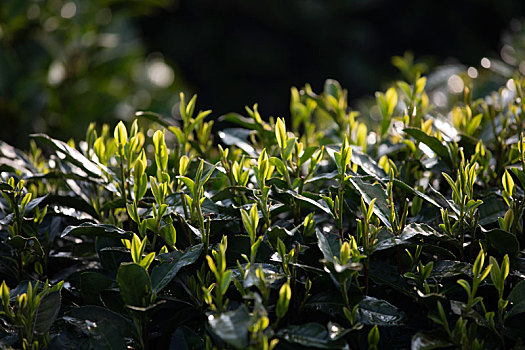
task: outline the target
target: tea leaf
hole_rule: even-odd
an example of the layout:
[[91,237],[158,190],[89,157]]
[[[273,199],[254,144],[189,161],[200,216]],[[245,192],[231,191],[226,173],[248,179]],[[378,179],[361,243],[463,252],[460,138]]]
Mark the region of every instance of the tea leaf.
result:
[[151,276],[151,280],[154,292],[158,293],[170,283],[171,281],[183,267],[193,264],[198,259],[201,254],[203,246],[202,244],[198,244],[187,249],[184,253],[177,251],[167,254],[173,262],[161,264],[153,269]]
[[59,292],[53,292],[48,294],[42,298],[38,307],[36,311],[34,328],[37,333],[43,334],[47,333],[50,329],[52,325],[57,317],[60,309],[61,303],[61,296]]
[[148,306],[152,290],[151,280],[146,270],[138,264],[134,263],[123,263],[119,268],[117,274],[117,280],[122,297],[126,305],[142,307]]
[[132,232],[125,231],[115,226],[106,224],[84,223],[78,226],[69,226],[62,232],[61,237],[64,237],[69,235],[78,236],[100,236],[112,238],[124,239],[128,239],[132,237]]
[[409,135],[413,137],[417,140],[425,144],[450,166],[452,163],[449,154],[448,150],[439,139],[435,138],[437,137],[430,136],[423,132],[422,130],[414,128],[405,128],[404,131]]
[[374,204],[374,213],[387,227],[391,228],[391,224],[389,219],[390,211],[388,204],[386,191],[378,184],[372,185],[365,182],[361,179],[357,177],[351,177],[349,180],[363,198],[367,205],[370,205],[371,201],[375,198],[376,200]]
[[387,301],[378,299],[368,296],[366,296],[359,304],[357,311],[357,318],[358,322],[369,325],[388,326],[399,326],[403,325],[406,318],[405,313],[398,309]]
[[56,140],[44,134],[33,134],[29,136],[35,139],[40,140],[51,146],[56,151],[61,152],[65,159],[85,171],[88,175],[100,178],[103,178],[104,176],[102,169],[106,172],[109,172],[109,170],[101,164],[96,163],[90,160],[83,155],[77,150],[71,147],[62,141]]
[[208,322],[212,331],[221,339],[228,344],[239,349],[246,348],[248,344],[248,329],[250,322],[250,316],[244,305],[237,309],[237,310],[225,312],[218,315],[210,315],[208,318]]
[[292,325],[282,329],[277,333],[280,338],[290,343],[297,344],[304,347],[314,347],[320,349],[341,349],[345,347],[346,343],[342,338],[332,338],[332,335],[326,327],[318,323],[308,323],[300,325]]

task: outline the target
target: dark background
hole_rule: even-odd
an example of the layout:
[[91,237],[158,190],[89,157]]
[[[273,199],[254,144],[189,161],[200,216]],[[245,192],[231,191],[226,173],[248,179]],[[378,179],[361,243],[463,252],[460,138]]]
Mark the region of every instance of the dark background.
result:
[[[119,0],[26,0],[1,0],[0,5],[0,120],[5,127],[0,128],[0,139],[22,148],[28,148],[30,132],[45,132],[58,139],[82,139],[90,122],[107,123],[112,128],[120,118],[130,122],[136,110],[151,110],[170,117],[176,109],[179,91],[199,94],[198,109],[213,109],[212,119],[229,112],[244,112],[244,106],[258,102],[263,117],[289,115],[289,87],[310,83],[318,93],[327,77],[339,80],[349,91],[350,106],[355,106],[360,99],[386,87],[388,83],[402,76],[391,64],[391,57],[411,50],[417,60],[425,63],[431,68],[444,63],[457,63],[478,66],[482,57],[498,57],[505,31],[525,15],[524,1],[479,0],[405,1],[379,0],[159,0],[141,1]],[[173,82],[162,87],[148,78],[148,69],[157,64],[172,66]]]
[[262,110],[273,115],[288,115],[289,87],[311,83],[315,91],[319,91],[326,78],[335,78],[347,89],[351,100],[371,94],[387,82],[400,76],[390,62],[392,55],[401,55],[409,49],[419,58],[423,57],[430,65],[449,61],[478,66],[482,56],[498,56],[501,37],[512,18],[521,18],[524,13],[524,1],[460,0],[426,1],[416,0],[393,1],[381,0],[287,0],[256,1],[234,0],[181,0],[169,8],[141,21],[141,29],[148,48],[163,52],[179,66],[187,82],[198,94],[202,105],[213,108],[216,115],[232,111],[242,112],[244,105],[259,102]]

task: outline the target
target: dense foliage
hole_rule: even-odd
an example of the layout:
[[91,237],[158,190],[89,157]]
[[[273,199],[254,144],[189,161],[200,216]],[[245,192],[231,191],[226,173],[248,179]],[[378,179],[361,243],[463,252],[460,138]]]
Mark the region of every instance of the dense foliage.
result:
[[261,118],[256,105],[246,109],[247,116],[228,114],[221,118],[237,126],[213,133],[208,111],[196,112],[196,97],[186,101],[181,94],[179,124],[171,124],[157,114],[142,111],[130,126],[121,122],[112,130],[91,124],[82,142],[63,142],[42,134],[31,135],[42,148],[34,145],[28,154],[0,142],[1,240],[0,250],[2,341],[3,347],[44,348],[237,348],[241,349],[304,348],[463,348],[522,348],[525,325],[525,260],[520,256],[525,237],[523,220],[525,179],[524,98],[525,77],[517,75],[484,99],[472,99],[472,83],[464,74],[449,81],[457,103],[442,115],[429,102],[426,77],[421,76],[408,58],[397,58],[409,80],[396,82],[385,93],[379,92],[372,110],[381,116],[380,124],[367,126],[347,104],[347,94],[336,81],[327,81],[323,93],[315,94],[309,86],[291,91],[290,119]]

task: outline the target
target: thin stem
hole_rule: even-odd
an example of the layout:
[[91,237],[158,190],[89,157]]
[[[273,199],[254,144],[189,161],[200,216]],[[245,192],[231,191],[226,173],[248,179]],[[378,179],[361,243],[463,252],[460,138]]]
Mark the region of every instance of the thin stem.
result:
[[120,162],[121,178],[121,182],[122,196],[124,200],[125,204],[127,202],[126,185],[126,177],[124,167],[123,159],[123,155],[121,152],[120,157]]
[[339,204],[338,213],[338,217],[339,235],[341,240],[345,239],[344,238],[343,229],[343,220],[344,200],[344,173],[341,177],[341,182],[340,186],[338,190]]
[[345,305],[350,311],[350,306],[347,289],[347,280],[345,279],[342,284],[342,291],[343,297],[345,304]]
[[187,220],[189,220],[189,216],[187,204],[185,196],[185,193],[181,191],[182,192],[179,192],[181,196],[181,200],[183,207],[185,218]]

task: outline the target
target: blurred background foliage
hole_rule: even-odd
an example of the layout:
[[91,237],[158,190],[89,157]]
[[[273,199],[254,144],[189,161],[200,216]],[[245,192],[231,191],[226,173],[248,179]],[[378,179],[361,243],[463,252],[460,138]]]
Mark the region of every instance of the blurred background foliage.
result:
[[289,88],[310,83],[315,91],[320,91],[326,78],[335,78],[349,90],[350,105],[369,113],[374,120],[374,111],[367,111],[364,96],[371,96],[377,90],[384,90],[391,81],[404,75],[392,65],[391,57],[412,50],[417,60],[434,73],[428,80],[436,89],[429,97],[439,107],[448,103],[438,89],[458,90],[460,85],[478,79],[476,94],[501,85],[520,67],[524,72],[522,23],[517,20],[525,15],[525,4],[521,1],[482,0],[404,1],[372,0],[271,0],[263,1],[227,0],[157,0],[153,1],[99,0],[82,1],[76,0],[3,0],[0,4],[0,119],[4,127],[0,129],[0,139],[26,149],[29,132],[45,132],[56,138],[81,138],[90,122],[107,122],[113,125],[120,119],[129,120],[136,110],[146,109],[177,118],[178,91],[199,93],[199,107],[213,110],[212,119],[228,112],[243,112],[244,106],[259,102],[262,115],[289,116]]
[[0,131],[0,139],[19,146],[27,145],[28,134],[32,132],[45,132],[64,139],[82,137],[90,121],[115,123],[115,119],[130,119],[137,109],[149,108],[170,113],[166,106],[173,105],[182,86],[178,75],[159,53],[147,52],[136,22],[138,17],[151,15],[153,11],[170,4],[170,0],[142,1],[102,0],[88,1],[50,0],[40,1],[2,0],[0,4],[0,114],[3,126]]

